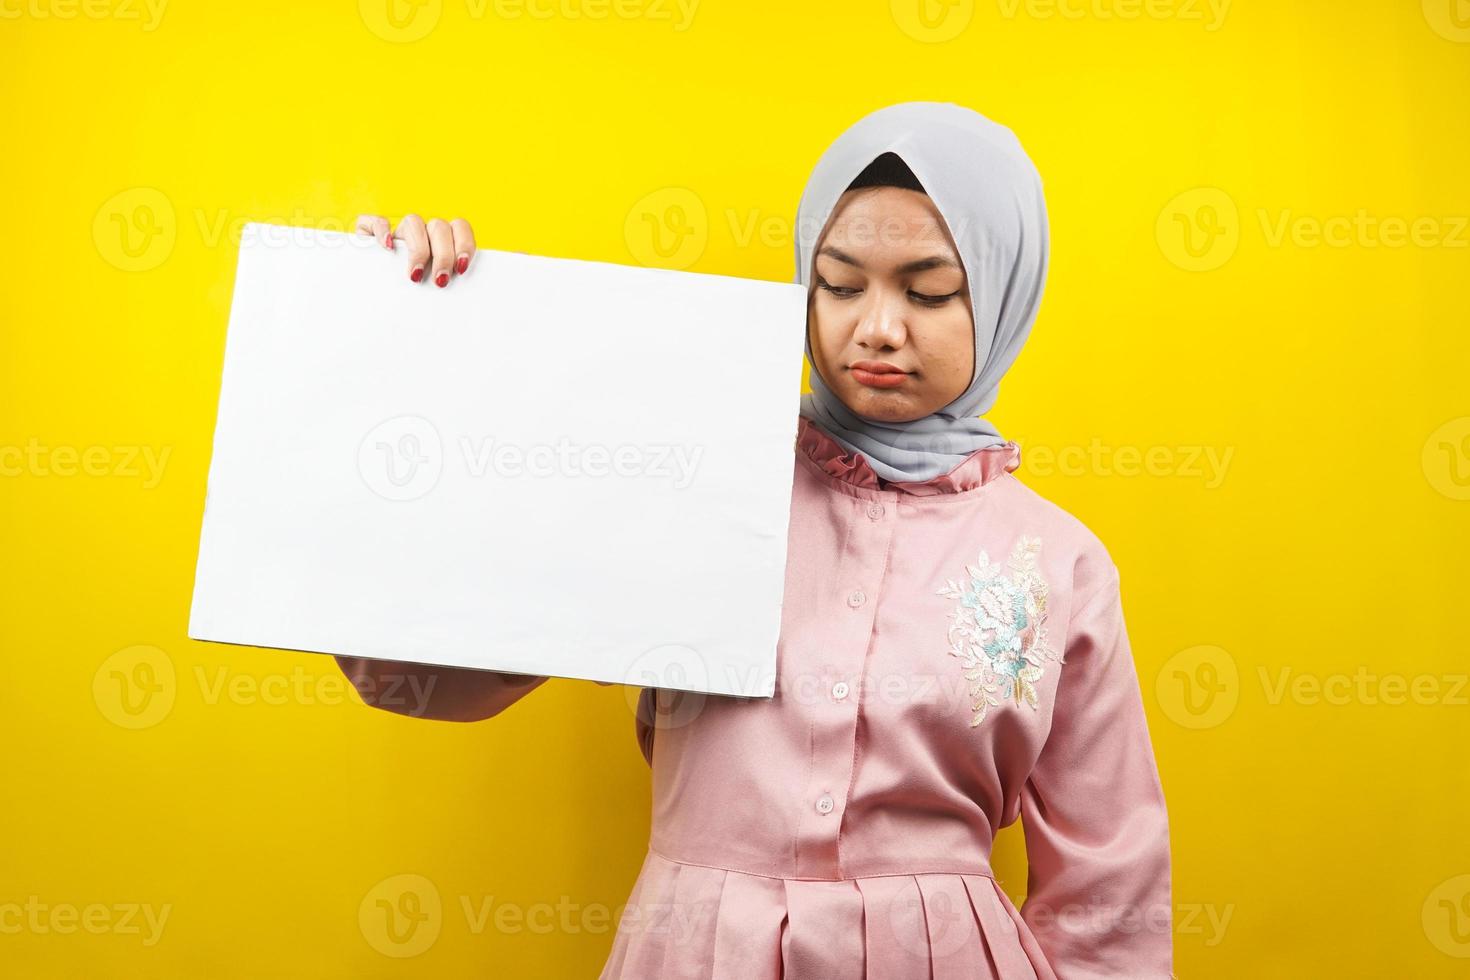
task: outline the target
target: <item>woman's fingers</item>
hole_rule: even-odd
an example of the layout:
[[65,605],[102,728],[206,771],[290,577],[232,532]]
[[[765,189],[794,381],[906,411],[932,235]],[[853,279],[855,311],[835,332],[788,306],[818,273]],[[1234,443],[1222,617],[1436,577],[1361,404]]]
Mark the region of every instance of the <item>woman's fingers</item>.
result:
[[472,228],[466,220],[458,218],[452,221],[450,225],[453,236],[456,274],[464,275],[476,250],[476,246]]
[[399,236],[408,247],[409,278],[415,283],[423,281],[431,260],[431,248],[430,239],[423,219],[415,213],[404,217],[400,222],[397,229]]
[[[472,229],[467,221],[460,219],[449,222],[436,218],[426,222],[418,214],[408,214],[398,223],[396,234],[405,246],[410,280],[416,283],[428,278],[441,288],[447,286],[451,276],[465,272],[476,251],[476,246]],[[374,215],[359,215],[356,224],[356,233],[373,235],[385,248],[394,249],[394,235],[386,218]]]
[[394,246],[390,225],[386,217],[375,215],[359,215],[356,221],[355,231],[359,234],[371,235],[376,238],[380,245],[389,250],[393,250]]
[[436,217],[427,223],[427,232],[431,251],[432,275],[435,285],[441,288],[447,286],[455,263],[455,240],[449,223]]

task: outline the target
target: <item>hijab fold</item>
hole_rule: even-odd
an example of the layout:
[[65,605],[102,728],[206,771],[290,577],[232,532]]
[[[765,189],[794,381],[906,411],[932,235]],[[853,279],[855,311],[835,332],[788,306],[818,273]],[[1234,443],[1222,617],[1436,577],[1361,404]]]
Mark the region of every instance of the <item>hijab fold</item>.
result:
[[[907,102],[876,110],[850,126],[821,156],[804,189],[798,209],[795,282],[813,288],[815,249],[841,195],[870,162],[887,151],[897,154],[917,177],[946,223],[966,271],[974,322],[975,367],[969,387],[951,403],[923,418],[906,422],[883,422],[856,415],[825,385],[814,365],[810,373],[811,393],[802,397],[800,411],[850,451],[860,452],[879,476],[888,481],[925,481],[949,472],[975,451],[1007,442],[984,416],[996,402],[1000,380],[1016,359],[1035,321],[1046,277],[1049,248],[1048,221],[1039,173],[1011,130],[955,103]],[[808,332],[805,355],[815,366]]]

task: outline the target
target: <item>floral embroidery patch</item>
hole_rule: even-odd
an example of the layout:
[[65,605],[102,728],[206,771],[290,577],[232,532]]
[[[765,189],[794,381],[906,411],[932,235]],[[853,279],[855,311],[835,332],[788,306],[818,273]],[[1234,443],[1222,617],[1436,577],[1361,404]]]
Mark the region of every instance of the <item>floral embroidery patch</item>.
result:
[[937,594],[957,600],[955,610],[949,614],[949,653],[960,659],[969,685],[975,713],[970,727],[980,725],[990,709],[1006,698],[1037,708],[1036,683],[1043,675],[1046,662],[1062,662],[1061,654],[1050,646],[1047,631],[1048,586],[1037,567],[1040,539],[1022,536],[1005,566],[993,563],[983,549],[975,565],[966,565],[966,579],[947,581]]

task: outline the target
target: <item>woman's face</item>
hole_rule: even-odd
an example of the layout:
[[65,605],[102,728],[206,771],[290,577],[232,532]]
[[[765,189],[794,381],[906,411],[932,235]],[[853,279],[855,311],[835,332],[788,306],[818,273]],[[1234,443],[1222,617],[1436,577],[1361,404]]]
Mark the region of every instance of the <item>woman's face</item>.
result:
[[809,296],[808,328],[815,369],[831,391],[854,413],[872,420],[899,422],[921,419],[953,401],[968,388],[974,372],[973,321],[965,271],[943,219],[926,193],[895,187],[866,187],[844,193],[816,250],[814,283]]

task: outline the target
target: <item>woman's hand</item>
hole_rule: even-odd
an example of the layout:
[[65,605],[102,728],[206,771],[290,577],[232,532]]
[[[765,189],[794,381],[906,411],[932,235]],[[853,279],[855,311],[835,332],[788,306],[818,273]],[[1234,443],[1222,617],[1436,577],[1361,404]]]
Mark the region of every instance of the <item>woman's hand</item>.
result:
[[395,238],[406,246],[408,259],[408,275],[412,282],[419,283],[427,277],[441,288],[447,286],[452,276],[465,274],[476,250],[472,228],[466,220],[458,219],[449,222],[436,218],[426,223],[418,214],[409,214],[401,220],[395,232],[390,231],[390,223],[386,217],[374,215],[360,215],[356,223],[356,233],[374,236],[382,246],[391,251],[395,250]]

